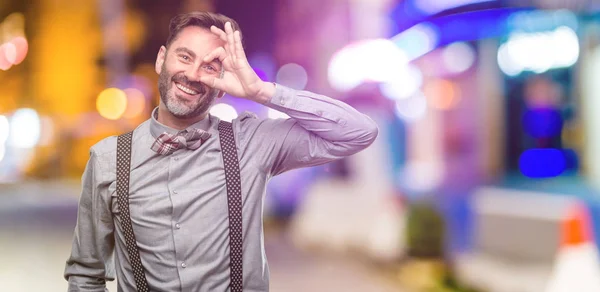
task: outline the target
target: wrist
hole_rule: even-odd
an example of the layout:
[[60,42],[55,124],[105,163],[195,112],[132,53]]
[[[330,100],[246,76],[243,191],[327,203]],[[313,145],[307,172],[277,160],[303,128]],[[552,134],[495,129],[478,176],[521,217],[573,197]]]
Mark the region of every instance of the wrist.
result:
[[276,87],[274,83],[270,82],[263,82],[255,98],[255,101],[262,104],[265,104],[269,102],[275,94],[276,90]]

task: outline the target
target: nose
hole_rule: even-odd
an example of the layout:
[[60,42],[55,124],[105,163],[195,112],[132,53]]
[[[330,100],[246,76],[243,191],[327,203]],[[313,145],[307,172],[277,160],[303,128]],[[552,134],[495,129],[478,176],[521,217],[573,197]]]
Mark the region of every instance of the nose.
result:
[[201,71],[199,66],[189,66],[189,67],[185,72],[185,74],[189,81],[194,82],[200,82],[201,72],[200,74]]

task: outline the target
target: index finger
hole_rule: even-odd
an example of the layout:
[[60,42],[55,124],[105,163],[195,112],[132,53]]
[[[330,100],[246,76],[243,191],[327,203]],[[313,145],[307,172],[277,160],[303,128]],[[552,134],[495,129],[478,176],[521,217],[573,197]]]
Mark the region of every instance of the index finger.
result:
[[224,48],[223,47],[219,47],[215,49],[203,58],[203,61],[206,62],[211,62],[216,59],[221,62],[225,62],[224,61],[227,56],[227,55]]
[[213,26],[210,27],[211,32],[212,32],[218,36],[220,37],[220,39],[227,42],[227,37],[225,32],[221,29],[213,25]]

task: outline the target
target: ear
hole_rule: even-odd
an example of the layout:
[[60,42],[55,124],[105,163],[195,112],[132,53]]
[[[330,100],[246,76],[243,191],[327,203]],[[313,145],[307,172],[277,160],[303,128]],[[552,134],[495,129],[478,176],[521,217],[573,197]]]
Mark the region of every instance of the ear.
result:
[[167,50],[165,46],[161,46],[161,47],[158,53],[155,65],[155,70],[157,74],[160,74],[162,70],[162,67],[165,61],[166,56],[166,52]]

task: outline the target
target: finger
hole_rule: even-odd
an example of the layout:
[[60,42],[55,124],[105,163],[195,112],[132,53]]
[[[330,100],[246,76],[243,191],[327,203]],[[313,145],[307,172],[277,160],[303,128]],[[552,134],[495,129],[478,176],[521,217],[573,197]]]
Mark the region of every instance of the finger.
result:
[[241,35],[239,31],[235,31],[234,35],[235,45],[235,53],[237,58],[241,60],[246,60],[246,57],[241,40]]
[[225,70],[231,70],[232,67],[231,58],[229,58],[229,55],[223,47],[219,47],[214,50],[204,57],[202,61],[205,63],[209,63],[214,61],[216,59]]
[[225,25],[225,31],[227,35],[227,43],[229,52],[231,55],[234,65],[236,65],[235,50],[233,32],[232,27],[230,22],[227,22]]
[[212,62],[213,60],[217,59],[222,63],[224,63],[227,57],[227,53],[223,47],[219,47],[215,49],[203,58],[203,62],[208,63],[208,62]]
[[225,91],[224,85],[225,85],[224,81],[222,79],[214,77],[215,76],[202,76],[200,79],[201,82],[212,88],[219,90]]
[[[235,48],[234,44],[233,31],[232,26],[230,22],[227,22],[225,26],[226,33],[227,39],[228,51],[229,49],[230,54],[232,54],[232,57],[235,57]],[[236,58],[232,59],[235,60],[235,59]]]
[[218,36],[219,36],[220,39],[226,42],[227,40],[226,33],[224,31],[217,27],[213,25],[210,29],[212,33],[213,33]]

